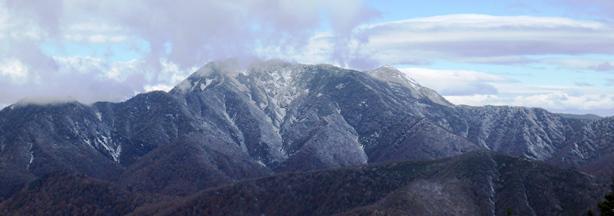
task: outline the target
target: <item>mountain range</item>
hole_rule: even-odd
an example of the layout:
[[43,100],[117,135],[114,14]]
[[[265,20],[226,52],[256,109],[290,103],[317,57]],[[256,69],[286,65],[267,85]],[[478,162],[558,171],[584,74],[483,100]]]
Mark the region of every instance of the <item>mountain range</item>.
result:
[[[605,191],[602,179],[614,174],[614,118],[550,113],[545,109],[502,106],[477,107],[452,104],[433,90],[420,85],[403,72],[388,66],[366,71],[351,70],[328,65],[307,65],[277,61],[263,61],[246,65],[231,61],[209,63],[167,92],[159,91],[144,93],[119,103],[101,102],[90,104],[67,102],[41,104],[21,102],[0,110],[0,201],[0,211],[10,215],[35,214],[36,209],[76,214],[160,214],[277,215],[289,213],[296,215],[362,215],[395,214],[441,215],[501,215],[510,210],[522,215],[577,215],[590,208]],[[57,209],[57,203],[63,200],[68,207]],[[83,194],[83,199],[68,199]]]

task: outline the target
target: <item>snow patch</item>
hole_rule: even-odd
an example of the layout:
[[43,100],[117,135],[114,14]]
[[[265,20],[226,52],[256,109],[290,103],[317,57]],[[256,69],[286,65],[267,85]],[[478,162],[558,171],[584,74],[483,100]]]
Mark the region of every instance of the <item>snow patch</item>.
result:
[[364,152],[365,152],[365,145],[361,143],[358,142],[358,145],[361,151]]
[[111,152],[111,155],[114,161],[118,163],[120,162],[120,155],[122,150],[121,145],[118,145],[116,149],[114,149],[116,150]]
[[267,166],[260,160],[256,160],[256,164],[257,163],[262,166],[265,167]]
[[34,160],[34,154],[33,150],[30,150],[30,157],[27,167],[27,169],[29,169]]
[[95,112],[96,118],[99,120],[97,121],[102,121],[102,114],[99,112]]
[[304,67],[293,65],[280,64],[272,63],[258,65],[250,70],[250,74],[249,75],[253,77],[253,85],[262,87],[262,91],[266,94],[266,99],[258,102],[258,107],[263,110],[268,108],[272,111],[270,115],[271,119],[278,125],[285,117],[291,104],[298,98],[303,96],[309,94],[310,90],[302,86],[299,79],[304,71]]
[[374,138],[379,138],[380,137],[380,133],[377,131],[372,134],[370,136]]
[[[96,137],[95,142],[96,143],[105,150],[107,151],[112,158],[114,162],[119,163],[119,159],[121,154],[121,145],[119,145],[115,148],[111,147],[111,139],[107,135],[103,134]],[[89,139],[85,141],[89,144]]]
[[201,81],[200,86],[200,90],[203,91],[214,81],[211,79],[205,79],[203,84]]
[[342,111],[340,106],[337,104],[336,103],[336,108],[335,109],[336,113],[341,114]]
[[423,88],[416,80],[409,76],[411,75],[404,73],[399,74],[403,77],[398,77],[401,79],[405,79],[407,84],[413,88],[420,89],[418,88]]

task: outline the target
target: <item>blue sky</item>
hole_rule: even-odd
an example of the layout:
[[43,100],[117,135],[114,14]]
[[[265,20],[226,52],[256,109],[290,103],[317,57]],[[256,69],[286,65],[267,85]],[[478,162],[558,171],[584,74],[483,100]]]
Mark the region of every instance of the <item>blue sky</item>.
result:
[[425,86],[436,90],[453,103],[473,105],[502,105],[542,107],[554,112],[591,113],[607,116],[614,114],[614,2],[606,0],[516,0],[490,1],[482,0],[460,1],[372,0],[306,1],[274,0],[190,1],[120,1],[52,0],[41,2],[25,0],[0,0],[0,107],[25,99],[39,101],[77,100],[87,103],[100,100],[120,101],[144,91],[169,89],[207,61],[229,58],[276,58],[303,63],[326,63],[363,70],[385,65],[395,66]]

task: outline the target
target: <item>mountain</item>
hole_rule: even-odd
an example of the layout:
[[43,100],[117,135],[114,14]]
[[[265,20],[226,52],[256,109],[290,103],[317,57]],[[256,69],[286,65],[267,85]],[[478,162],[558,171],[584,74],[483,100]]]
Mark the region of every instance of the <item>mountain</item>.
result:
[[603,118],[597,115],[591,114],[580,114],[582,115],[575,114],[557,113],[559,115],[565,118],[575,119],[586,120],[598,120]]
[[562,167],[578,168],[596,174],[608,174],[613,168],[600,166],[613,160],[612,118],[580,118],[551,113],[543,109],[516,107],[475,107],[454,105],[432,90],[422,86],[402,72],[390,67],[383,67],[363,72],[326,65],[307,65],[275,61],[263,61],[246,66],[233,62],[212,62],[195,72],[169,92],[148,92],[119,103],[102,102],[86,105],[76,102],[49,104],[14,104],[0,111],[0,195],[4,200],[14,194],[30,181],[55,172],[71,172],[106,181],[135,192],[185,196],[201,190],[244,180],[282,173],[359,166],[389,161],[432,160],[485,150],[528,159],[543,161]]
[[[44,175],[60,171],[75,172],[106,180],[116,180],[127,186],[138,188],[150,188],[167,190],[179,194],[193,188],[200,189],[244,177],[268,175],[271,171],[253,161],[247,160],[244,152],[214,127],[193,116],[175,97],[163,92],[154,92],[140,95],[122,103],[98,103],[88,106],[76,103],[45,105],[13,105],[0,112],[1,150],[0,179],[12,184],[2,184],[0,191],[5,196],[13,192],[26,182]],[[181,176],[171,172],[181,172],[199,180],[182,184],[182,189],[172,189],[175,180],[181,180]],[[149,178],[146,182],[130,180],[145,177],[152,172],[161,179]],[[181,162],[192,169],[162,169],[174,166],[180,166]],[[171,149],[176,157],[170,158],[164,148]],[[205,153],[220,158],[216,159],[205,157]],[[222,162],[226,162],[227,167],[220,167]],[[173,179],[164,179],[165,174]],[[192,175],[198,173],[202,175]]]
[[[590,145],[583,145],[571,150],[572,151],[580,152],[580,155],[584,158],[591,158],[580,165],[582,170],[593,174],[604,176],[614,176],[614,117],[610,117],[601,119],[587,126],[583,135],[577,137],[580,137],[576,143],[590,143]],[[564,156],[558,158],[567,158]]]
[[103,179],[118,174],[121,170],[114,164],[117,158],[114,154],[116,147],[114,143],[110,143],[107,138],[113,131],[105,125],[99,123],[96,113],[92,111],[91,107],[76,103],[67,103],[42,106],[30,106],[14,105],[9,107],[0,112],[0,172],[0,177],[2,184],[0,191],[0,195],[5,196],[18,189],[20,185],[32,179],[36,176],[42,176],[49,173],[68,170],[75,170],[87,175]]

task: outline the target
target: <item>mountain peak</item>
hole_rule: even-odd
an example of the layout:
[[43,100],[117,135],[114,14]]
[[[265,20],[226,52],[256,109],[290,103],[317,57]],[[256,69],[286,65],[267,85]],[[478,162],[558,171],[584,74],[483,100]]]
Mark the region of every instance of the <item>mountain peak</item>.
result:
[[424,87],[421,85],[407,74],[390,65],[385,65],[378,68],[371,70],[365,72],[375,78],[382,81],[397,84],[402,86],[410,90],[411,94],[416,98],[426,98],[437,104],[448,106],[455,106],[449,102],[435,91],[431,89]]
[[385,65],[378,68],[366,72],[379,80],[396,83],[409,87],[414,88],[421,88],[422,86],[418,84],[418,82],[413,79],[406,74],[394,67],[390,65]]
[[[194,91],[204,91],[212,86],[227,82],[236,87],[247,91],[244,81],[237,80],[241,76],[247,77],[266,83],[268,88],[273,88],[273,91],[287,91],[288,88],[292,88],[302,84],[297,79],[306,71],[313,67],[332,73],[336,73],[344,70],[336,66],[328,65],[306,65],[279,60],[253,61],[249,62],[233,60],[226,60],[224,61],[217,61],[208,63],[179,84],[171,92],[183,94]],[[390,65],[385,65],[378,68],[363,72],[378,80],[401,87],[406,88],[413,97],[419,99],[426,99],[443,106],[455,106],[433,90],[422,86],[407,74]]]
[[301,66],[300,64],[292,63],[280,60],[255,60],[247,61],[232,59],[228,60],[209,62],[176,86],[171,92],[181,92],[185,93],[194,90],[199,90],[203,91],[212,84],[216,84],[226,81],[236,81],[237,78],[242,75],[247,76],[255,74],[261,75],[267,73],[272,76],[278,75],[281,71],[295,71],[295,69]]
[[222,74],[230,76],[235,77],[240,74],[245,74],[257,71],[272,71],[277,70],[282,68],[286,68],[294,66],[298,66],[299,64],[289,62],[281,60],[274,59],[270,60],[253,60],[247,61],[232,59],[227,60],[209,62],[191,75],[191,77],[198,76],[204,77],[208,76],[212,74]]

